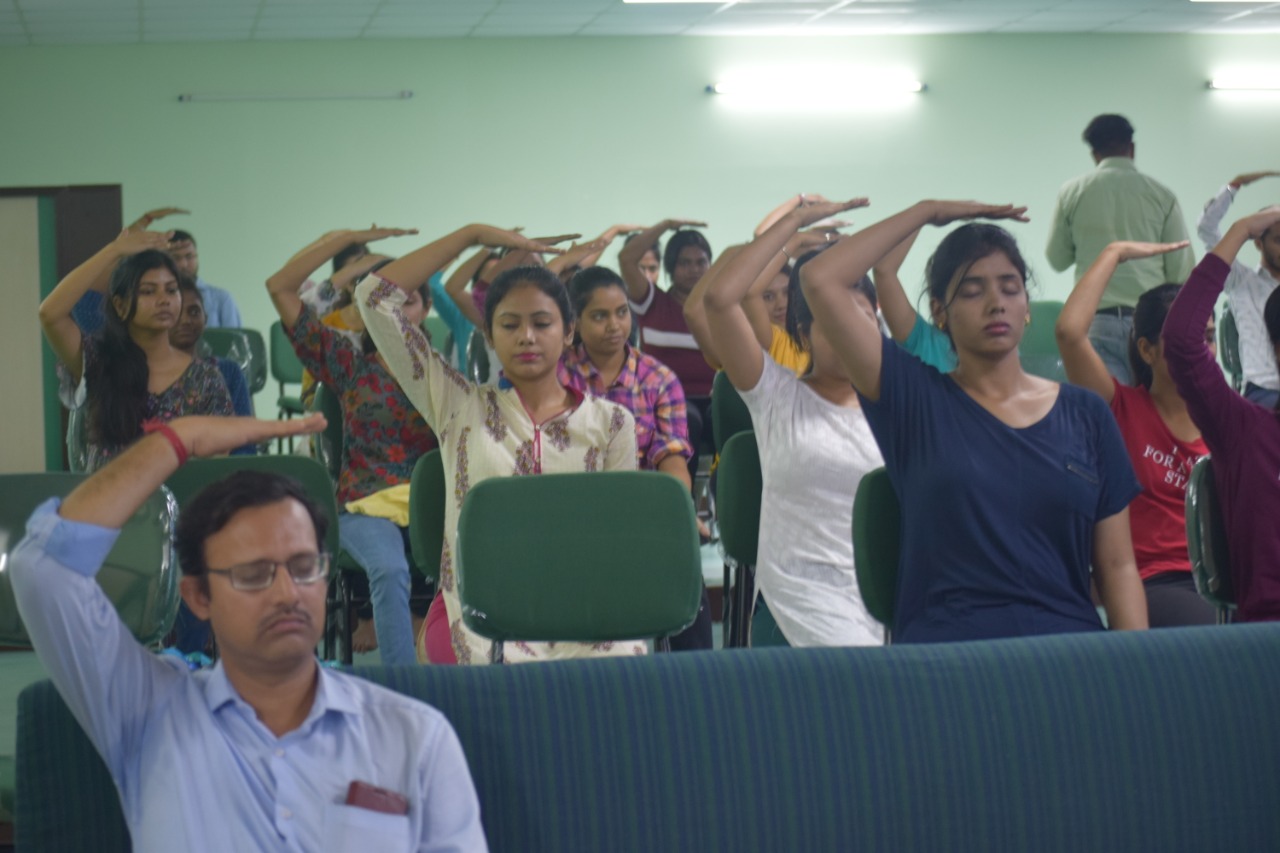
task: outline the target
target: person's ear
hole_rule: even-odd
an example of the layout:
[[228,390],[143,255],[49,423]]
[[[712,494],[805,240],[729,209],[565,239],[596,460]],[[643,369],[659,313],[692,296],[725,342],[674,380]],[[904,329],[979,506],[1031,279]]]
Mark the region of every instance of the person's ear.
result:
[[943,304],[935,298],[930,298],[930,311],[935,327],[942,331],[946,331],[946,316]]
[[210,604],[207,577],[184,575],[180,581],[179,590],[183,600],[195,616],[202,620],[209,620]]
[[117,296],[112,296],[111,301],[112,307],[118,317],[122,320],[126,319],[128,311],[128,302],[123,297]]
[[1157,345],[1153,344],[1145,338],[1137,338],[1137,346],[1141,359],[1149,366],[1154,365],[1158,359]]
[[573,346],[576,325],[572,322],[571,322],[566,325],[566,331],[564,343],[565,350]]

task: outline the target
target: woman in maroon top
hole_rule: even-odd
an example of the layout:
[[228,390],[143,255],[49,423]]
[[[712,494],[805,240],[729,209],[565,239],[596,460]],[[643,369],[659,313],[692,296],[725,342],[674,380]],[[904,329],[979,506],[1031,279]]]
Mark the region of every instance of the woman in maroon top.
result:
[[[1137,386],[1127,386],[1114,379],[1088,338],[1089,328],[1108,283],[1120,263],[1181,250],[1187,242],[1164,244],[1116,241],[1106,248],[1076,285],[1058,320],[1055,332],[1068,378],[1073,384],[1095,391],[1107,402],[1117,421],[1131,461],[1143,490],[1130,505],[1130,526],[1136,562],[1145,588],[1150,627],[1165,627],[1216,623],[1215,610],[1195,590],[1187,547],[1184,504],[1187,483],[1192,465],[1209,451],[1170,375],[1161,334],[1167,312],[1181,286],[1170,282],[1145,292],[1136,305],[1128,355]],[[1213,353],[1214,325],[1211,317],[1202,332],[1207,345]]]
[[[1202,333],[1223,288],[1234,259],[1245,242],[1256,239],[1280,221],[1280,207],[1272,207],[1234,223],[1216,247],[1198,265],[1170,309],[1163,331],[1165,354],[1172,377],[1213,457],[1213,473],[1228,535],[1230,568],[1236,600],[1238,621],[1280,621],[1280,477],[1280,414],[1245,399],[1228,384]],[[1275,290],[1264,307],[1264,323],[1280,361],[1280,289]]]
[[[376,229],[332,232],[299,253],[267,281],[267,289],[300,360],[311,374],[331,388],[341,398],[343,413],[343,455],[337,491],[341,545],[368,573],[377,645],[384,665],[402,665],[416,663],[409,597],[411,582],[406,530],[388,519],[344,511],[347,504],[392,486],[409,483],[418,458],[437,446],[436,437],[406,397],[366,332],[359,346],[337,330],[324,325],[298,295],[306,277],[350,244],[416,232],[394,229]],[[406,321],[420,325],[430,307],[430,294],[425,283],[405,302]]]

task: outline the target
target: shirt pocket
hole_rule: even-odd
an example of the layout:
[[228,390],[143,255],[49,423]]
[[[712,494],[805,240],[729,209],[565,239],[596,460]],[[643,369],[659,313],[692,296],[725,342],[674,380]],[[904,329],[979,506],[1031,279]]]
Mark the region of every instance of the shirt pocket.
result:
[[323,853],[368,853],[373,850],[382,853],[410,853],[414,848],[410,834],[410,822],[407,815],[395,815],[372,811],[364,808],[328,802],[325,810],[323,840]]
[[1093,519],[1096,515],[1101,486],[1101,478],[1096,464],[1076,457],[1069,457],[1065,463],[1065,498],[1070,509],[1089,519]]

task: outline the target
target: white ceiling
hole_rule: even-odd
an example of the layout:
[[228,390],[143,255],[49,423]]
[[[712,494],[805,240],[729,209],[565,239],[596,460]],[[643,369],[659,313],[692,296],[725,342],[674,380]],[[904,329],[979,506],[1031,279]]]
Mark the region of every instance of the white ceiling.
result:
[[0,45],[378,38],[665,35],[803,35],[1053,32],[1170,33],[1280,33],[1280,2],[1192,2],[1188,0],[739,0],[716,3],[625,3],[620,0],[0,0]]

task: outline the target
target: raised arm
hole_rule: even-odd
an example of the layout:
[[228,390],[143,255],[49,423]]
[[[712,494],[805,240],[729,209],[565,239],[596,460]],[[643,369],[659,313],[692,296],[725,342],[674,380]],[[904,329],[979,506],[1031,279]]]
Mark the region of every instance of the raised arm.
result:
[[[83,343],[81,331],[71,315],[77,302],[90,290],[107,293],[111,273],[122,259],[149,249],[167,250],[171,232],[133,231],[126,229],[114,240],[86,261],[67,274],[39,306],[39,318],[44,333],[54,352],[77,383],[80,379],[83,367]],[[108,300],[105,310],[114,310]]]
[[1107,367],[1090,342],[1088,332],[1108,283],[1120,264],[1129,260],[1150,257],[1187,248],[1187,241],[1162,244],[1124,241],[1116,241],[1107,246],[1077,283],[1065,304],[1055,326],[1057,345],[1062,356],[1068,380],[1073,384],[1092,390],[1110,405],[1115,393],[1115,387]]
[[893,338],[899,344],[905,343],[909,337],[918,317],[916,310],[907,296],[899,276],[900,269],[919,234],[918,228],[900,242],[872,268],[872,275],[881,312]]
[[1250,405],[1230,387],[1205,340],[1205,329],[1238,252],[1245,243],[1260,236],[1270,227],[1280,222],[1280,207],[1271,207],[1237,221],[1228,230],[1223,238],[1195,269],[1169,309],[1162,332],[1162,342],[1171,377],[1211,450],[1230,446],[1238,442],[1242,419],[1237,415]]
[[719,370],[722,366],[716,351],[714,337],[708,325],[705,304],[705,298],[707,290],[730,261],[744,248],[744,244],[736,244],[725,248],[690,292],[682,307],[686,325],[694,337],[705,360],[713,369]]
[[482,322],[474,302],[468,292],[469,285],[486,263],[494,254],[493,249],[484,246],[454,270],[445,283],[445,293],[458,312],[474,326],[479,327]]
[[[291,257],[284,266],[267,280],[266,288],[285,328],[292,328],[302,310],[303,302],[300,293],[303,284],[312,273],[352,243],[363,243],[388,237],[416,234],[416,229],[375,228],[364,230],[346,230],[330,232]],[[351,281],[350,274],[346,279],[349,287]],[[336,280],[333,287],[338,288]]]
[[[769,309],[764,300],[764,293],[788,261],[800,258],[810,251],[828,245],[841,236],[835,230],[848,224],[841,222],[831,222],[820,227],[798,232],[787,243],[783,250],[771,259],[752,284],[741,305],[761,347],[768,351],[773,342],[774,329],[769,314]],[[807,199],[825,200],[822,196],[808,195]]]
[[129,225],[124,229],[130,231],[143,231],[150,227],[156,220],[174,215],[189,215],[191,211],[176,207],[166,207],[149,210]]
[[854,385],[863,396],[873,401],[879,399],[882,345],[878,324],[848,299],[846,291],[912,233],[928,224],[943,225],[960,220],[980,218],[1025,220],[1025,208],[1011,205],[990,205],[974,202],[924,201],[842,240],[834,247],[808,263],[801,269],[801,283],[816,324],[833,344]]
[[473,224],[459,229],[396,260],[382,269],[380,275],[408,293],[415,290],[428,280],[433,273],[449,265],[458,256],[472,246],[503,247],[527,252],[560,254],[561,250],[517,233],[487,225]]
[[1197,234],[1207,250],[1210,250],[1222,240],[1221,222],[1229,209],[1239,189],[1265,177],[1280,176],[1280,171],[1257,171],[1236,176],[1207,203],[1197,223]]
[[639,263],[647,252],[654,246],[659,237],[667,231],[685,227],[706,227],[706,223],[690,220],[666,219],[640,232],[620,250],[618,258],[619,271],[626,285],[628,297],[633,303],[643,302],[649,294],[649,282],[639,267]]
[[563,254],[547,263],[547,267],[558,274],[563,270],[578,267],[585,268],[597,264],[600,258],[617,237],[623,234],[637,233],[643,230],[643,226],[624,224],[612,225],[594,240],[572,247]]
[[864,197],[844,202],[817,202],[796,207],[781,217],[763,234],[744,247],[724,268],[709,286],[704,300],[710,332],[724,369],[734,387],[740,390],[751,390],[758,384],[763,370],[763,351],[741,304],[759,275],[782,250],[801,228],[845,210],[865,206],[868,202]]

